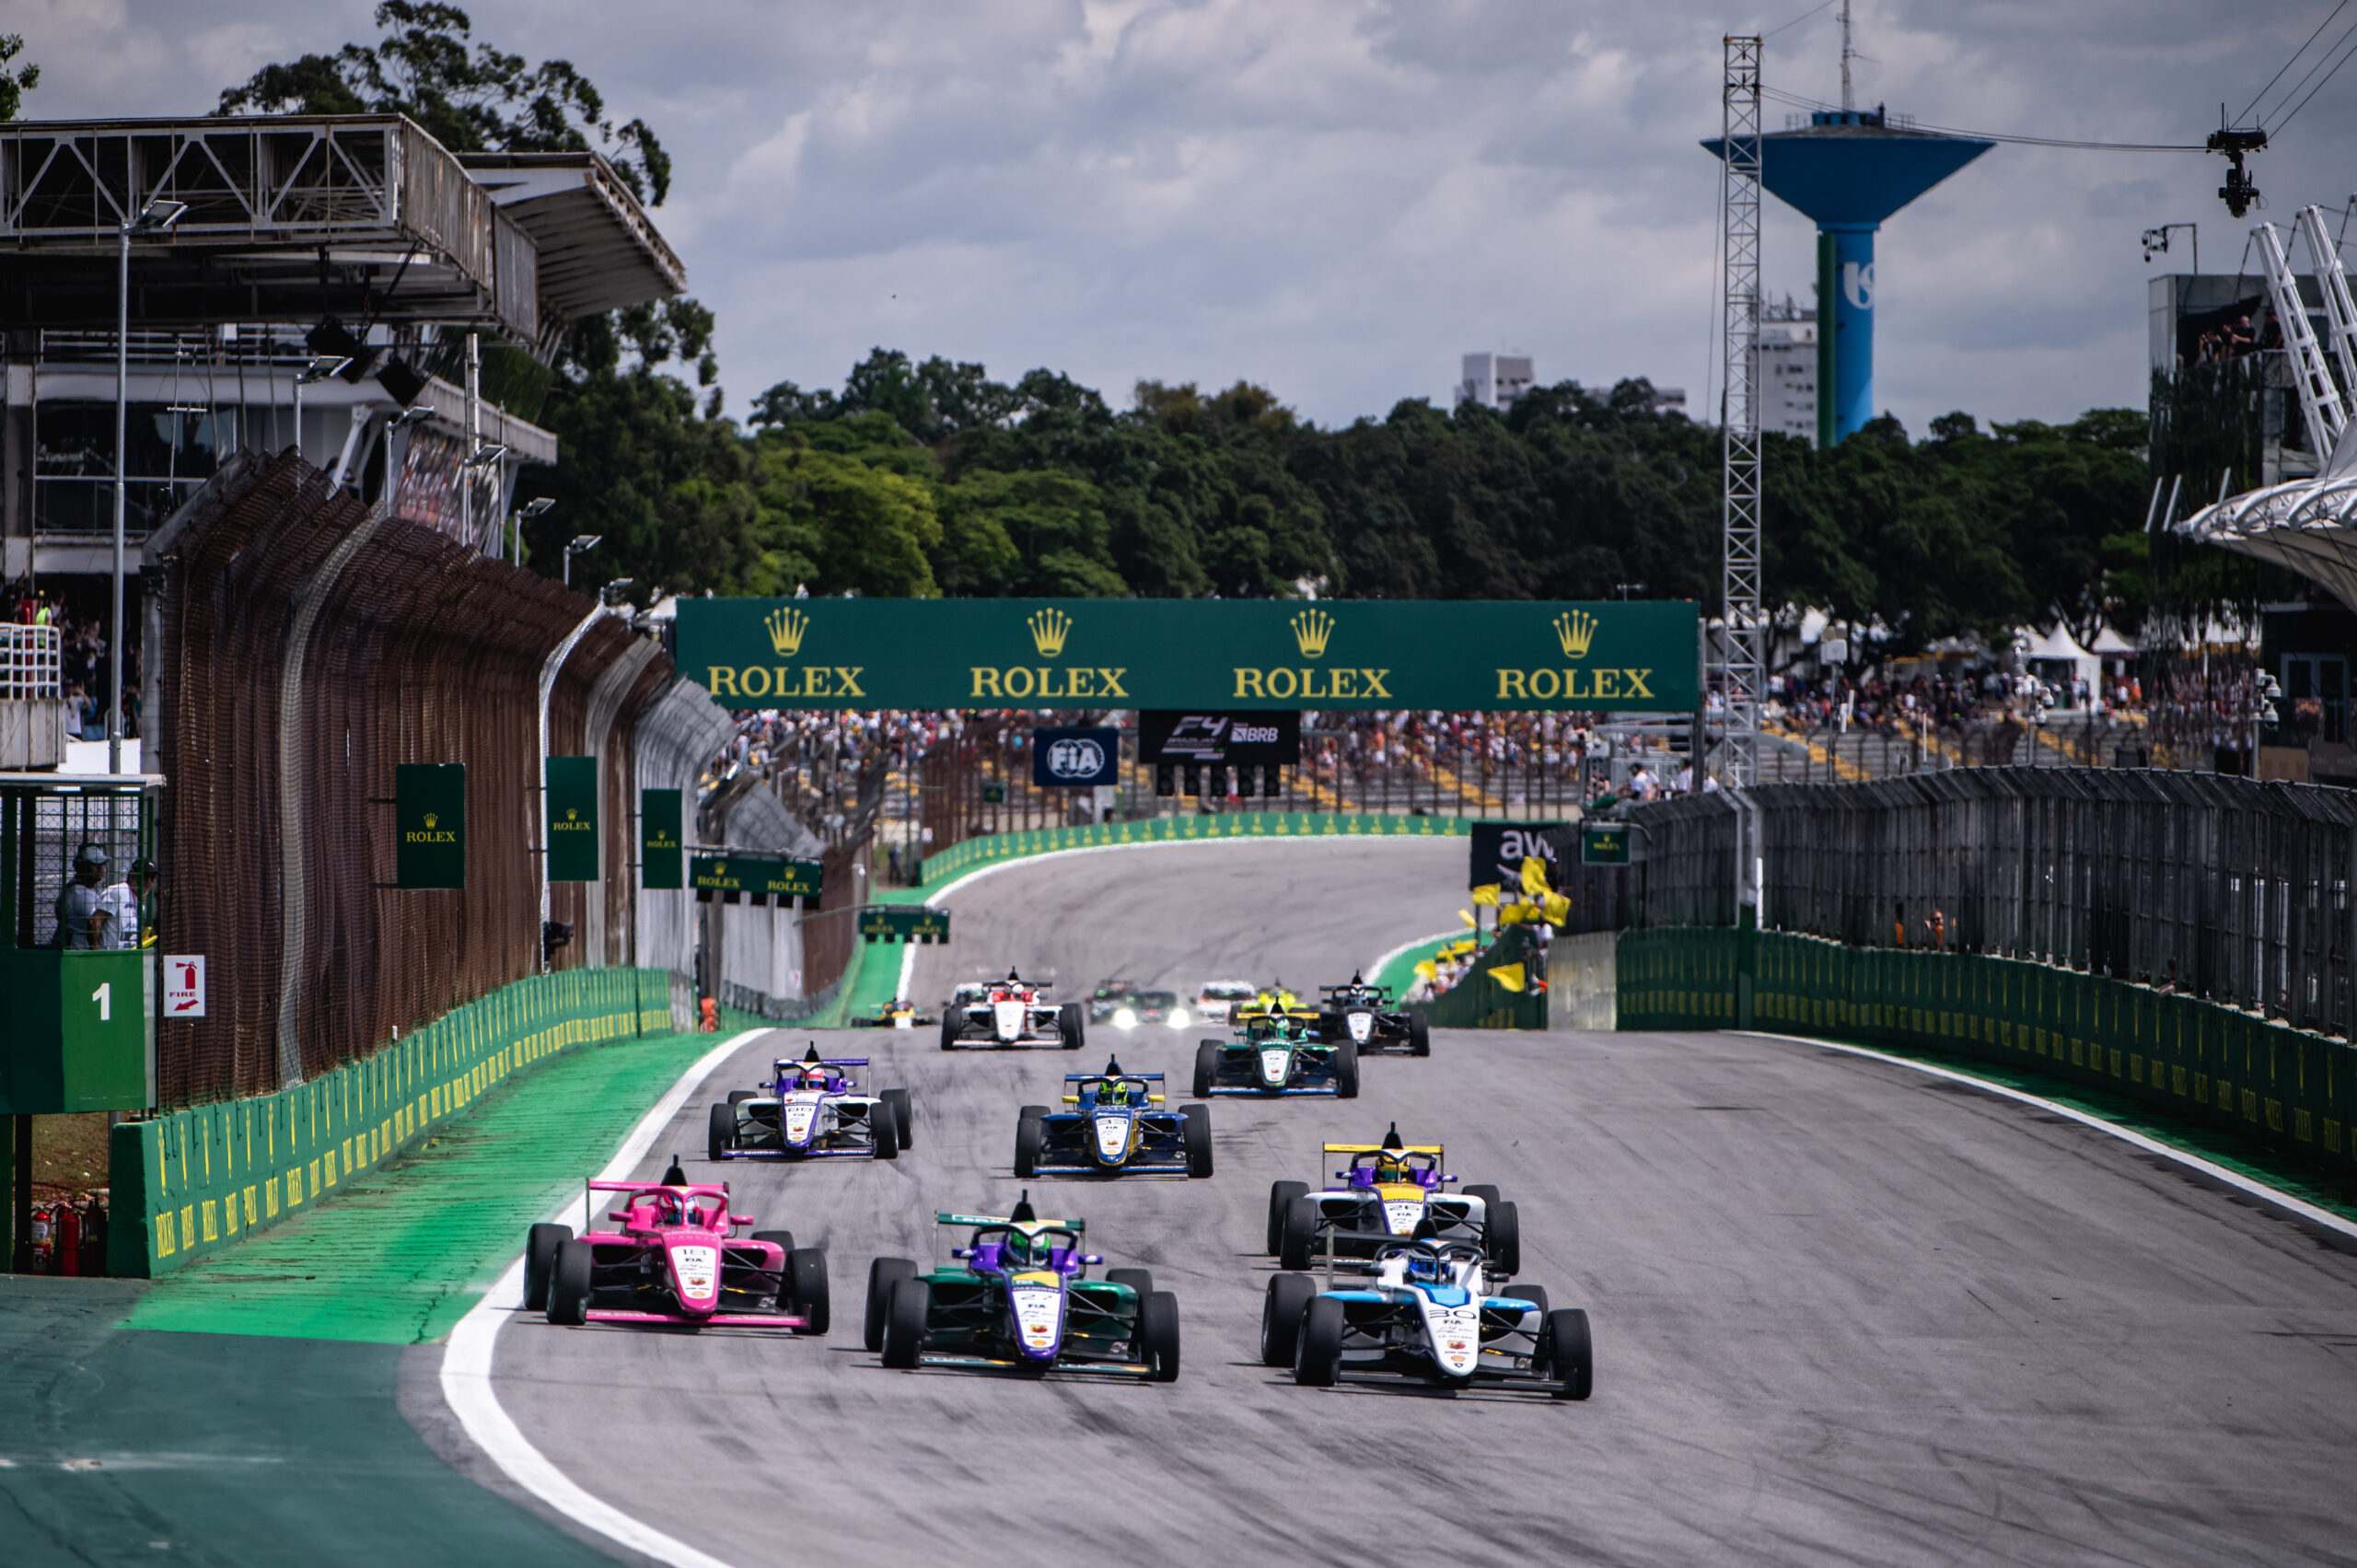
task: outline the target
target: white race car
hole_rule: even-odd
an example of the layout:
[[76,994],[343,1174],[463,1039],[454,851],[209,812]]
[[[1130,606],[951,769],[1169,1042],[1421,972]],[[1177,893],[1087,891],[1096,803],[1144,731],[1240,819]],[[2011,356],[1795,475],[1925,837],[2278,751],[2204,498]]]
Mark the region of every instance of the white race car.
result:
[[1271,1186],[1266,1246],[1282,1269],[1296,1271],[1324,1266],[1347,1272],[1370,1271],[1388,1240],[1420,1238],[1469,1241],[1482,1251],[1492,1271],[1508,1275],[1520,1271],[1518,1209],[1492,1185],[1474,1184],[1449,1191],[1442,1145],[1404,1145],[1394,1123],[1380,1144],[1325,1144],[1324,1155],[1346,1156],[1346,1167],[1333,1171],[1333,1184],[1317,1191],[1302,1181],[1278,1180]]
[[942,1021],[941,1048],[946,1051],[964,1046],[987,1049],[1041,1047],[1078,1050],[1084,1042],[1086,1009],[1079,1003],[1057,1005],[1045,999],[1046,984],[1024,981],[1012,968],[1004,981],[993,981],[974,1001],[945,1010]]
[[869,1065],[866,1058],[820,1059],[813,1045],[803,1059],[779,1058],[759,1089],[731,1091],[726,1102],[711,1105],[707,1156],[714,1160],[752,1157],[795,1159],[856,1155],[888,1160],[912,1145],[911,1102],[907,1088],[888,1088],[878,1094],[864,1093],[844,1070]]
[[1259,987],[1248,981],[1230,980],[1207,981],[1200,990],[1193,1010],[1197,1022],[1224,1023],[1231,1021],[1235,1007],[1239,1004],[1252,1001],[1259,993]]

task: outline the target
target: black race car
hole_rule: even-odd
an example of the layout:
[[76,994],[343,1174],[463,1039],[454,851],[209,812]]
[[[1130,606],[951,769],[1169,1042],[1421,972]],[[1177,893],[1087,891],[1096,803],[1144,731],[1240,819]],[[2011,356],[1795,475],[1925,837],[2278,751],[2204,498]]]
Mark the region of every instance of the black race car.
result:
[[1319,1000],[1315,1028],[1317,1038],[1327,1042],[1352,1041],[1361,1053],[1390,1051],[1416,1056],[1430,1055],[1428,1026],[1422,1014],[1396,1005],[1389,987],[1367,984],[1356,972],[1348,984],[1318,987]]

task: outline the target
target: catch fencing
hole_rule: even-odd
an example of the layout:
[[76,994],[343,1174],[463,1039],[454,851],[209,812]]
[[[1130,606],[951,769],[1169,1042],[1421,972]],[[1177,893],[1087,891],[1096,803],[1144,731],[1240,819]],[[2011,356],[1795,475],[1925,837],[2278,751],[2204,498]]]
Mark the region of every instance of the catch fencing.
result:
[[[1851,945],[1980,954],[2034,961],[2226,1004],[2345,1038],[2352,1028],[2351,877],[2357,873],[2357,796],[2344,790],[2159,770],[1972,769],[1852,784],[1755,786],[1747,796],[1759,809],[1763,926]],[[1585,866],[1563,857],[1573,930],[1734,925],[1737,804],[1715,793],[1634,808],[1636,863],[1625,868]]]
[[[542,576],[482,556],[430,528],[371,511],[293,455],[233,462],[149,542],[148,767],[167,778],[158,835],[160,947],[209,958],[206,1016],[158,1024],[157,1093],[164,1107],[275,1092],[371,1055],[394,1037],[540,970],[538,710],[544,666],[598,605]],[[553,886],[550,917],[575,929],[551,967],[598,969],[644,962],[643,945],[676,967],[690,892],[632,893],[639,784],[693,781],[715,726],[680,718],[670,662],[619,614],[592,621],[556,671],[549,703],[549,752],[598,757],[602,782],[598,882]],[[393,767],[410,761],[467,764],[468,868],[463,890],[394,890]],[[642,923],[662,934],[642,945]]]

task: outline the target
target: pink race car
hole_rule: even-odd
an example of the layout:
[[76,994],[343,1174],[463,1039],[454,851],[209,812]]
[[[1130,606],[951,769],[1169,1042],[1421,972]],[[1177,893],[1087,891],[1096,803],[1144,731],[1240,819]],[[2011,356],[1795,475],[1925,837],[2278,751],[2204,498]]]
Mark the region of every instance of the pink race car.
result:
[[699,1326],[709,1323],[787,1329],[798,1335],[822,1335],[830,1324],[828,1277],[823,1249],[795,1248],[790,1231],[760,1231],[737,1240],[734,1227],[753,1223],[749,1216],[731,1213],[727,1185],[689,1184],[676,1158],[660,1182],[589,1181],[589,1214],[602,1191],[623,1195],[607,1218],[619,1228],[575,1237],[567,1225],[533,1225],[526,1251],[525,1304],[527,1310],[544,1310],[551,1323],[577,1326],[593,1321]]

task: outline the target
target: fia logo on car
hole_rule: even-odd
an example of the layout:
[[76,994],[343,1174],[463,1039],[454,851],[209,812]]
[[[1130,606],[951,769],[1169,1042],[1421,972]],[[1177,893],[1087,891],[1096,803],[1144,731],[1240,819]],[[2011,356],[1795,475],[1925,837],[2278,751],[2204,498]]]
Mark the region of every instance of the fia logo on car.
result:
[[1059,778],[1090,778],[1105,770],[1104,750],[1098,742],[1084,738],[1067,738],[1053,742],[1048,749],[1047,767],[1051,773]]

